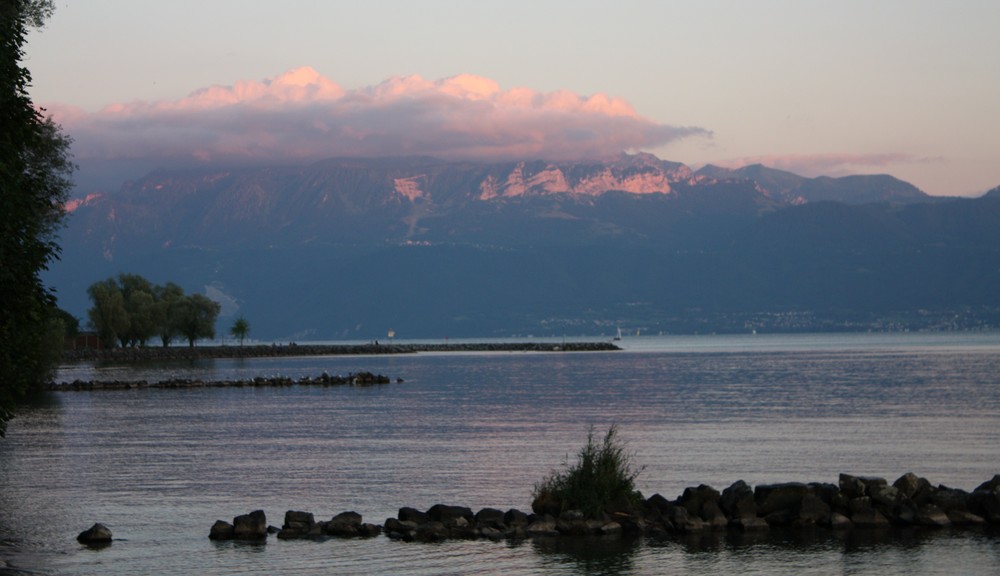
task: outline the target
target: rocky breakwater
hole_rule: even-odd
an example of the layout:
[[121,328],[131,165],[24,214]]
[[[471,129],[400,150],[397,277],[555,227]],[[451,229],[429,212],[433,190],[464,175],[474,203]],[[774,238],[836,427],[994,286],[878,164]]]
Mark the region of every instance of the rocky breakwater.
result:
[[[72,382],[50,383],[47,389],[55,391],[78,391],[123,390],[150,388],[162,388],[171,389],[194,388],[245,387],[275,387],[299,385],[304,386],[368,386],[388,384],[392,381],[389,377],[364,371],[343,376],[324,373],[317,377],[304,377],[297,379],[279,376],[271,377],[258,377],[248,380],[223,380],[173,379],[151,382],[143,380],[133,381],[106,381],[94,380],[86,381],[76,380]],[[395,383],[403,383],[402,378],[396,378]]]
[[312,539],[366,537],[378,536],[383,531],[381,526],[363,522],[362,516],[356,512],[350,511],[337,514],[328,521],[317,521],[313,513],[301,511],[286,511],[283,526],[279,529],[267,524],[266,515],[263,510],[257,510],[247,514],[236,516],[231,523],[218,519],[210,529],[209,539],[219,541],[233,540],[252,542],[264,542],[269,534],[277,534],[277,538],[284,540],[295,539]]
[[372,342],[365,344],[305,344],[234,346],[227,345],[191,347],[186,346],[97,349],[87,348],[66,350],[63,358],[67,362],[96,361],[122,363],[208,358],[254,358],[275,357],[410,354],[424,352],[593,352],[622,350],[611,342],[516,342],[436,343],[388,343]]
[[[279,539],[385,536],[403,541],[434,542],[452,539],[511,539],[590,536],[667,538],[673,535],[727,530],[765,532],[772,529],[809,530],[817,529],[866,531],[899,528],[921,529],[964,528],[1000,525],[1000,473],[971,492],[932,483],[909,472],[890,484],[886,479],[841,474],[838,483],[780,483],[753,487],[740,480],[720,492],[708,485],[687,488],[674,501],[657,494],[633,504],[625,502],[610,506],[598,517],[588,517],[578,510],[563,510],[560,504],[550,499],[533,501],[532,512],[487,508],[474,512],[469,507],[439,504],[425,511],[409,507],[400,508],[396,517],[387,519],[382,527],[363,523],[360,514],[345,511],[326,522],[317,522],[309,512],[288,511],[282,529],[271,528]],[[267,529],[261,511],[252,531],[239,532],[220,520],[212,527],[211,539],[266,539]]]

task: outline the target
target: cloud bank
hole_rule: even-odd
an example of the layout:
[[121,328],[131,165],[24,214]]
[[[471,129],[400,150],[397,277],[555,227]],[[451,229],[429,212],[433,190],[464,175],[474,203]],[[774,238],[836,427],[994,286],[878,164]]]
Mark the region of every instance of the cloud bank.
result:
[[556,160],[596,158],[660,146],[689,136],[711,136],[704,128],[665,125],[639,116],[627,102],[601,94],[583,96],[567,91],[545,93],[526,88],[503,89],[493,80],[468,74],[432,81],[416,76],[391,78],[375,86],[349,90],[305,66],[263,81],[248,81],[198,90],[179,100],[113,104],[96,113],[52,105],[46,107],[74,139],[73,151],[78,161],[186,164],[217,162],[300,162],[339,156],[385,156],[424,155],[450,159],[477,160],[539,159]]

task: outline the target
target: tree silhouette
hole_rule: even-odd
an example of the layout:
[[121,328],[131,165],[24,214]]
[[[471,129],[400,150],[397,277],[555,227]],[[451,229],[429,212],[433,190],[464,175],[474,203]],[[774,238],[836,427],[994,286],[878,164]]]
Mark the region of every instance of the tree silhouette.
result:
[[239,340],[241,348],[242,347],[245,339],[249,333],[250,329],[250,326],[247,320],[241,315],[234,323],[230,330],[231,335]]
[[41,26],[54,9],[51,0],[8,0],[0,3],[0,151],[0,306],[0,437],[4,434],[15,407],[31,387],[46,380],[59,356],[52,349],[51,327],[56,320],[54,295],[41,281],[40,274],[60,253],[54,237],[64,215],[63,207],[72,184],[70,178],[74,166],[69,160],[69,140],[52,120],[35,107],[27,92],[31,79],[29,71],[20,65],[28,28]]

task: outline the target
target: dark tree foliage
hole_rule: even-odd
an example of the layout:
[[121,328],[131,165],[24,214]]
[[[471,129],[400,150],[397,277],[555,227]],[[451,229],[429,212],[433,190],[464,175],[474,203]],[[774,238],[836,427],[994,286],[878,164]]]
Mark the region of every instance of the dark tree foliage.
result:
[[0,436],[4,431],[17,403],[31,387],[47,379],[57,357],[51,349],[55,298],[41,281],[40,274],[60,253],[55,237],[64,213],[62,208],[71,187],[72,164],[69,160],[69,138],[61,133],[59,127],[34,106],[27,92],[31,79],[29,71],[21,65],[28,26],[40,26],[53,10],[51,1],[25,0],[4,0],[0,5]]
[[195,294],[183,298],[180,303],[177,324],[178,332],[187,339],[190,347],[194,347],[196,341],[203,338],[215,338],[215,323],[221,308],[219,304],[200,294]]
[[184,336],[192,347],[197,339],[214,338],[216,321],[221,308],[219,304],[202,295],[186,295],[178,285],[169,282],[164,286],[154,285],[143,277],[135,274],[121,274],[116,278],[110,278],[93,283],[87,291],[93,305],[88,311],[89,324],[98,334],[105,347],[112,348],[117,344],[123,347],[145,347],[150,339],[158,335],[164,348],[178,335]]
[[230,334],[239,340],[240,346],[243,346],[244,340],[248,336],[250,329],[249,322],[241,315],[234,323],[230,329]]

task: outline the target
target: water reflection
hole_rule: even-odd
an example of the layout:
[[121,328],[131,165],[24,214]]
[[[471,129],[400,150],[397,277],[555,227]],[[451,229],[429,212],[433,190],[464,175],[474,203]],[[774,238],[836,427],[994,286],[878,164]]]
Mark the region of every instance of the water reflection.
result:
[[641,545],[641,539],[615,536],[598,536],[594,537],[553,537],[535,538],[531,540],[532,547],[542,558],[545,565],[572,566],[572,572],[578,574],[620,574],[632,572],[635,567],[635,556]]
[[[366,370],[406,379],[404,384],[379,387],[157,390],[50,394],[14,420],[0,447],[0,537],[22,552],[15,563],[58,574],[219,573],[375,573],[450,574],[490,571],[509,573],[753,574],[996,574],[1000,565],[1000,541],[995,534],[960,531],[906,533],[709,533],[643,541],[568,540],[497,543],[478,541],[419,546],[385,540],[315,543],[271,542],[266,546],[210,545],[206,534],[213,520],[260,508],[274,516],[293,508],[329,515],[353,508],[374,522],[394,515],[400,506],[428,507],[441,501],[479,508],[527,507],[532,485],[580,447],[588,426],[617,421],[644,471],[639,489],[675,497],[686,487],[706,483],[722,489],[740,477],[752,485],[780,481],[835,481],[838,471],[894,478],[909,469],[936,482],[971,489],[995,474],[1000,451],[994,437],[1000,426],[1000,355],[980,353],[812,352],[740,352],[487,355],[483,356],[317,357],[168,362],[155,367],[68,367],[85,379],[192,377],[214,379],[341,374]],[[97,519],[130,541],[93,555],[78,551],[74,537]],[[43,554],[43,561],[28,560],[24,553]]]

